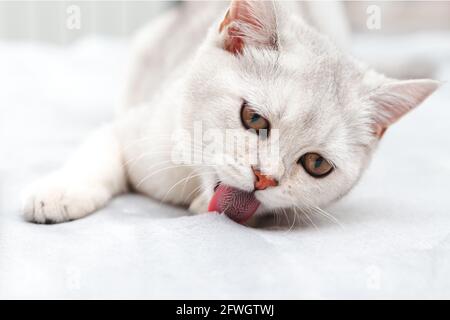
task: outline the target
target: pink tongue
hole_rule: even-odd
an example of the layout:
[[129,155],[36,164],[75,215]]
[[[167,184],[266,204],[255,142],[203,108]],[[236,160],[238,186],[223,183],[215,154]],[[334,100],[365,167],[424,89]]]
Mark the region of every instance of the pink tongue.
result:
[[220,213],[224,213],[233,220],[239,223],[243,223],[249,219],[256,211],[260,204],[260,202],[256,199],[252,193],[244,191],[225,185],[220,184],[217,188],[209,204],[208,211],[215,211]]

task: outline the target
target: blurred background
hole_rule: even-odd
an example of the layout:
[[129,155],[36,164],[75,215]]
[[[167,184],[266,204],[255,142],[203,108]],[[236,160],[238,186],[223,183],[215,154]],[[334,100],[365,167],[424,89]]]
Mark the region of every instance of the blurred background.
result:
[[[171,6],[179,5],[180,1],[122,1],[0,1],[0,39],[25,39],[50,42],[62,44],[71,42],[84,35],[91,34],[98,34],[120,36],[128,36],[135,30]],[[450,30],[450,1],[345,1],[345,8],[349,17],[351,28],[357,32],[370,32],[379,34],[394,33],[407,33],[421,31]],[[368,14],[367,10],[372,4],[379,7],[382,13],[382,28],[369,30],[366,25]],[[77,26],[67,26],[68,18],[78,15],[82,16],[81,25]]]
[[[365,62],[376,61],[395,65],[401,71],[415,72],[421,76],[429,70],[434,70],[433,78],[444,81],[442,87],[419,108],[390,129],[361,185],[329,211],[340,220],[338,224],[319,223],[320,229],[308,228],[278,232],[274,230],[247,230],[211,216],[184,217],[185,212],[136,195],[117,198],[106,208],[86,219],[56,226],[38,226],[23,222],[21,195],[24,187],[61,167],[88,134],[114,118],[114,110],[124,86],[130,51],[129,35],[147,22],[180,2],[169,1],[0,1],[0,297],[49,299],[136,298],[220,299],[301,298],[450,298],[450,292],[450,160],[449,110],[450,90],[450,1],[384,1],[344,2],[343,9],[348,13],[350,27],[357,33],[351,44],[353,52]],[[368,25],[368,17],[378,13],[381,25]],[[373,285],[372,269],[380,277]],[[326,18],[329,3],[322,3]]]

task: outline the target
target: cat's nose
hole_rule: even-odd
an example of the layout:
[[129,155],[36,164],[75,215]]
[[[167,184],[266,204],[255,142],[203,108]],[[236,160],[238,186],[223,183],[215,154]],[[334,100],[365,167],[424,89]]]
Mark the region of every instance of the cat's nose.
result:
[[273,187],[278,186],[278,181],[272,177],[268,175],[262,174],[260,170],[253,168],[252,169],[255,175],[256,179],[254,186],[256,190],[263,190],[269,187]]

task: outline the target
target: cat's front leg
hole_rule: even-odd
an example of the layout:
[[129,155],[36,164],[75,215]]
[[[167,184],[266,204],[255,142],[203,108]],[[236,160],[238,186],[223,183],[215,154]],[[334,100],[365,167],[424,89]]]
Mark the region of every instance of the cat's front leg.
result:
[[26,220],[38,223],[58,223],[82,218],[105,205],[113,196],[126,190],[126,176],[122,162],[121,149],[112,126],[106,126],[97,131],[89,139],[76,153],[63,168],[37,182],[26,189],[23,209]]
[[194,214],[199,214],[208,212],[208,207],[210,198],[204,193],[202,193],[196,197],[191,203],[189,207],[189,211]]
[[192,201],[189,206],[189,211],[194,214],[200,214],[208,212],[209,204],[213,195],[214,187],[217,183],[217,180],[214,173],[213,177],[211,174],[206,174],[202,176],[201,185],[201,190]]

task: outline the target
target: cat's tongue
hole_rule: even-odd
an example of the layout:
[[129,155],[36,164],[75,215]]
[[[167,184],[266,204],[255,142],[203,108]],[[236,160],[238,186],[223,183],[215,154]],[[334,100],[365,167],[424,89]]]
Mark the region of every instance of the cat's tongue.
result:
[[247,192],[230,186],[219,184],[213,196],[210,201],[208,209],[209,212],[215,211],[220,213],[224,213],[233,220],[239,223],[243,223],[253,216],[260,204],[260,203],[255,197],[253,193]]

